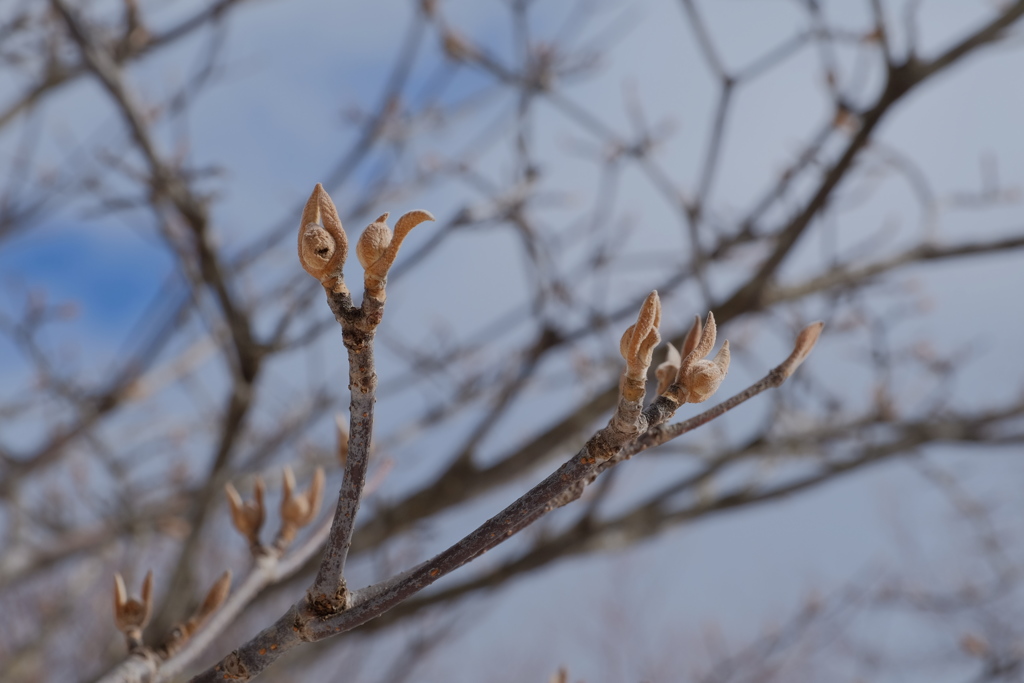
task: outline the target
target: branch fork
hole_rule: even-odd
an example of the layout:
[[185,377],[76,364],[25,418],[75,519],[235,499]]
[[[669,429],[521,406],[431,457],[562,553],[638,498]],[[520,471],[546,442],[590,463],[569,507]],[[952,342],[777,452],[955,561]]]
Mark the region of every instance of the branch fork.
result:
[[[385,581],[352,593],[345,584],[344,569],[365,479],[371,437],[376,376],[373,371],[372,341],[375,325],[366,325],[366,315],[350,318],[363,323],[364,344],[348,344],[352,326],[347,322],[354,308],[339,271],[324,265],[325,288],[333,309],[338,302],[347,300],[349,308],[340,318],[349,354],[352,397],[347,447],[338,446],[345,466],[345,475],[320,568],[312,587],[278,621],[192,681],[251,680],[288,650],[304,642],[314,642],[360,626],[517,533],[553,509],[574,500],[602,472],[635,454],[713,419],[765,389],[782,384],[808,356],[821,333],[822,323],[811,324],[799,334],[792,354],[761,381],[705,413],[677,425],[662,426],[684,402],[702,402],[718,389],[728,369],[729,354],[727,341],[713,359],[707,360],[716,339],[715,321],[710,312],[704,325],[697,318],[683,345],[683,355],[670,346],[667,360],[657,368],[660,395],[644,409],[646,382],[655,349],[660,340],[661,303],[656,290],[644,300],[635,323],[622,336],[619,348],[625,362],[618,407],[607,426],[597,432],[573,458],[497,515],[435,557]],[[312,522],[320,503],[325,476],[318,468],[307,491],[297,494],[294,475],[289,467],[284,468],[281,507],[282,527],[272,547],[262,546],[258,535],[266,516],[263,479],[255,478],[253,501],[244,501],[232,484],[225,487],[233,523],[250,544],[257,561],[254,586],[261,585],[266,562],[276,561],[299,528]],[[129,600],[121,576],[115,578],[115,618],[132,651],[154,671],[159,670],[159,659],[167,659],[180,650],[227,597],[231,575],[227,571],[213,586],[193,617],[175,629],[169,642],[154,649],[141,644],[141,630],[148,618],[153,574],[147,575],[141,600]],[[381,250],[383,230],[375,227],[363,250],[386,270],[392,240]],[[359,310],[382,311],[383,299],[367,296]],[[246,596],[237,599],[231,610],[239,609]],[[339,440],[345,440],[345,430],[338,424]],[[324,252],[328,262],[339,254]],[[376,223],[386,226],[386,215]]]
[[[711,360],[705,360],[714,345],[716,330],[712,314],[702,327],[698,319],[684,344],[685,355],[669,352],[669,362],[658,369],[660,381],[672,380],[668,388],[644,409],[643,404],[646,379],[659,338],[660,299],[654,291],[644,301],[635,324],[622,336],[620,347],[626,366],[620,386],[619,406],[607,425],[588,440],[579,452],[532,489],[456,543],[429,560],[377,584],[352,592],[345,585],[343,571],[363,485],[372,419],[373,394],[362,392],[353,382],[350,437],[345,477],[331,533],[316,580],[304,596],[272,625],[192,681],[206,683],[225,679],[252,680],[284,653],[303,643],[323,640],[362,625],[519,532],[555,508],[575,500],[599,474],[633,454],[672,437],[672,426],[680,434],[721,414],[767,388],[780,385],[807,356],[821,331],[821,322],[808,327],[799,336],[793,353],[765,379],[703,414],[678,425],[663,426],[681,404],[691,399],[705,400],[717,389],[728,368],[727,346]],[[349,347],[352,377],[358,372],[359,353],[372,353],[372,345],[357,352]]]
[[149,621],[152,611],[153,571],[146,572],[139,599],[129,598],[124,580],[120,573],[115,572],[113,601],[115,626],[124,634],[130,654],[148,666],[158,667],[158,661],[165,661],[179,651],[206,622],[225,600],[230,590],[232,575],[229,570],[224,572],[208,591],[203,601],[186,621],[175,626],[166,640],[154,646],[145,645],[143,638],[143,631]]
[[317,184],[304,209],[299,232],[299,254],[303,267],[325,287],[330,307],[342,329],[342,339],[348,353],[351,400],[347,447],[338,447],[345,452],[345,472],[333,523],[323,559],[315,581],[307,592],[308,605],[313,612],[320,615],[333,614],[350,606],[350,596],[344,576],[344,569],[365,484],[371,443],[377,378],[374,361],[373,344],[376,329],[382,320],[388,274],[406,237],[419,223],[435,220],[429,212],[418,210],[407,213],[397,220],[393,233],[387,222],[389,214],[385,212],[365,229],[356,244],[356,255],[364,269],[364,294],[361,306],[355,306],[344,280],[343,271],[348,242],[333,202],[321,185]]

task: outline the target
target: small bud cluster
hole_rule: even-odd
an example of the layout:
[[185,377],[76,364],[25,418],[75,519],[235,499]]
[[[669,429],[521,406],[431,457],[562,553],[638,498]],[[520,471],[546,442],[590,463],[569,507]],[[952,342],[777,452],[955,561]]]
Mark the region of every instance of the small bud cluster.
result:
[[144,579],[140,598],[136,599],[128,597],[125,583],[120,573],[114,572],[114,620],[116,628],[124,634],[128,643],[129,650],[134,652],[142,647],[142,631],[150,619],[152,608],[152,595],[153,573],[149,571]]
[[[143,652],[144,648],[142,633],[150,618],[152,611],[152,598],[153,572],[149,571],[144,579],[140,599],[129,598],[123,578],[120,573],[114,573],[114,624],[125,636],[130,653]],[[149,652],[154,653],[162,659],[166,659],[179,650],[222,604],[230,591],[231,579],[231,571],[225,571],[213,585],[200,605],[188,620],[175,626],[167,640]]]
[[231,481],[225,484],[225,490],[233,523],[237,530],[249,540],[251,547],[255,548],[259,547],[259,533],[265,518],[265,511],[263,499],[265,487],[262,477],[256,475],[254,483],[254,501],[245,503]]
[[388,273],[394,262],[402,242],[411,230],[424,221],[434,221],[433,216],[428,212],[420,210],[407,213],[398,219],[393,235],[386,222],[389,214],[385,213],[367,227],[359,239],[356,250],[358,258],[364,269],[364,285],[367,296],[381,301],[385,300],[385,289]]
[[[232,521],[235,527],[249,542],[254,556],[280,554],[294,538],[298,530],[312,522],[319,510],[326,477],[322,468],[317,468],[309,489],[301,493],[296,492],[295,477],[290,467],[285,467],[283,474],[281,512],[281,528],[272,548],[261,546],[259,534],[266,516],[264,500],[265,485],[261,477],[255,477],[253,501],[244,501],[232,483],[224,485]],[[156,646],[144,646],[142,632],[150,619],[152,608],[153,572],[149,571],[144,579],[140,599],[129,598],[124,580],[120,573],[114,574],[114,623],[125,636],[130,653],[145,653],[166,660],[181,649],[225,601],[230,591],[232,576],[231,571],[225,571],[208,591],[203,601],[186,621],[175,626],[166,640]]]
[[325,474],[323,468],[317,468],[309,488],[305,493],[295,493],[295,481],[294,474],[289,466],[284,466],[283,475],[282,497],[280,511],[282,522],[282,526],[274,546],[282,551],[293,539],[297,531],[306,526],[315,518],[320,508],[325,480]]
[[[697,316],[684,342],[682,354],[669,342],[666,360],[658,366],[655,373],[658,380],[658,392],[678,404],[704,402],[716,392],[728,372],[730,357],[729,345],[727,340],[713,359],[706,359],[716,341],[716,327],[713,314],[709,313],[705,326]],[[640,401],[644,394],[647,372],[652,361],[653,352],[660,340],[658,329],[661,318],[661,306],[656,290],[645,299],[636,323],[627,328],[620,341],[620,352],[627,364],[621,386],[622,397],[628,401]]]
[[[312,276],[318,279],[330,293],[348,294],[343,275],[343,269],[348,251],[348,240],[335,205],[323,187],[318,182],[304,208],[298,235],[298,254],[302,267]],[[356,245],[356,254],[364,269],[364,283],[367,296],[382,302],[385,298],[384,290],[388,273],[407,234],[417,225],[425,221],[434,221],[433,215],[425,211],[411,211],[398,220],[393,234],[386,222],[390,214],[385,213],[366,228]]]
[[[682,354],[669,342],[666,361],[660,364],[655,373],[658,380],[658,394],[666,396],[678,404],[704,402],[716,392],[728,372],[730,357],[729,345],[727,340],[713,359],[706,359],[716,341],[716,326],[713,314],[709,313],[705,326],[697,316],[684,341]],[[661,303],[655,290],[645,299],[635,324],[626,329],[620,341],[620,352],[627,365],[620,388],[623,399],[635,402],[643,399],[648,368],[652,361],[653,352],[660,340],[658,329],[661,318]]]
[[666,360],[655,370],[659,383],[658,392],[680,404],[704,402],[716,392],[727,374],[730,361],[729,344],[727,340],[712,360],[705,359],[715,345],[717,330],[713,314],[709,312],[706,323],[702,326],[698,316],[685,339],[682,353],[678,352],[670,343]]
[[325,474],[323,468],[317,468],[309,489],[303,493],[295,493],[296,484],[293,470],[286,465],[283,469],[282,484],[282,498],[280,507],[281,527],[271,548],[264,547],[260,542],[259,533],[265,518],[264,485],[262,477],[256,476],[254,486],[254,498],[252,502],[245,502],[231,483],[225,484],[225,490],[234,527],[249,541],[254,556],[273,551],[279,554],[290,544],[298,530],[308,525],[315,517],[320,507],[325,479]]

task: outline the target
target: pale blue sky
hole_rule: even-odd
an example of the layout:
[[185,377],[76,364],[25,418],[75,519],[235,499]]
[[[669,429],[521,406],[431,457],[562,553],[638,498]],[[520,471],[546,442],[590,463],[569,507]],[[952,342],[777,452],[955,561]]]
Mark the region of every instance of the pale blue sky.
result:
[[[721,515],[624,551],[560,563],[514,583],[499,595],[473,599],[462,628],[427,664],[421,680],[542,680],[562,664],[588,683],[637,680],[663,656],[689,671],[701,663],[700,630],[714,622],[737,644],[789,612],[811,588],[826,593],[876,567],[902,566],[911,550],[890,527],[895,519],[922,520],[920,542],[929,558],[952,558],[963,530],[933,523],[951,512],[904,464],[889,464],[756,511]],[[165,143],[187,130],[193,162],[221,167],[215,216],[219,243],[233,251],[292,215],[353,137],[340,114],[353,103],[372,108],[410,17],[410,2],[326,2],[262,2],[240,12],[227,31],[221,81],[195,104],[184,127],[169,130]],[[13,292],[44,286],[54,300],[77,298],[82,310],[73,329],[80,356],[109,363],[169,273],[170,262],[143,224],[80,218],[71,210],[0,246],[0,286]],[[605,2],[582,42],[621,22],[631,28],[604,53],[601,74],[566,90],[567,95],[617,131],[629,131],[623,93],[634,88],[650,122],[671,121],[675,131],[657,157],[674,178],[690,188],[704,151],[715,92],[678,3],[661,0]],[[1024,185],[1024,87],[1024,51],[1017,46],[984,52],[913,94],[883,125],[879,140],[920,165],[939,194],[979,187],[979,155],[996,155],[1004,184]],[[917,280],[934,305],[928,315],[892,325],[893,339],[930,338],[938,350],[976,348],[970,380],[956,384],[960,404],[982,406],[1020,393],[1022,323],[1017,295],[1024,287],[1020,256],[1010,255],[912,270],[896,281]],[[528,283],[516,242],[505,232],[492,231],[452,239],[390,289],[385,333],[427,343],[439,328],[466,339],[521,302]],[[815,52],[805,48],[752,87],[740,89],[713,198],[725,217],[742,214],[808,134],[830,116]],[[831,238],[807,238],[784,271],[787,278],[814,271],[834,253],[874,240],[892,250],[922,236],[921,217],[909,191],[897,179],[880,187],[881,199],[842,215]],[[703,3],[711,30],[729,66],[743,65],[806,23],[795,2],[719,0]],[[82,143],[113,136],[118,121],[93,84],[83,83],[44,105],[47,161],[59,165]],[[580,198],[580,212],[596,185],[596,168],[571,150],[587,136],[558,112],[542,104],[536,130],[550,187]],[[619,249],[629,255],[654,242],[668,251],[686,244],[679,222],[635,170],[626,169],[617,209],[631,225]],[[473,192],[448,184],[357,217],[345,213],[372,172],[365,166],[335,199],[352,233],[380,212],[427,208],[443,220]],[[950,450],[942,459],[985,495],[1009,497],[1023,477],[1017,452],[975,459],[971,452]],[[986,17],[989,3],[934,0],[921,6],[921,44],[926,55]],[[444,14],[466,35],[500,53],[508,48],[506,17],[501,2],[443,2]],[[858,370],[866,353],[857,340],[826,337],[812,361],[819,378],[867,394],[871,380]],[[933,234],[940,242],[1021,231],[1020,205],[985,212],[943,212]],[[276,363],[269,373],[284,403],[312,387],[310,358],[325,359],[342,378],[333,339]],[[394,454],[399,469],[380,493],[393,497],[439,466],[429,455],[455,431],[400,445]],[[189,73],[199,38],[174,57],[149,60],[132,75],[144,91],[157,98]],[[541,421],[578,387],[552,388],[495,430],[484,446],[485,456],[522,432],[518,419]],[[773,329],[730,376],[722,392],[735,392],[786,353]],[[415,391],[382,396],[379,434],[385,439],[426,397]],[[686,290],[665,310],[666,329],[677,330],[704,304],[695,290]],[[629,462],[619,484],[627,494],[663,474],[663,462]],[[438,550],[479,520],[445,519],[426,535],[424,553]],[[609,301],[621,301],[660,277],[660,271],[622,273],[611,288]],[[828,17],[863,30],[868,2],[825,2]],[[533,12],[537,35],[554,32],[570,3],[550,1]],[[492,180],[510,176],[507,144],[480,160]],[[420,150],[455,148],[470,134],[460,129],[423,140]],[[518,488],[491,494],[476,508],[482,518],[513,498]],[[268,272],[295,266],[290,237],[267,264]],[[757,419],[764,407],[746,406],[725,422],[734,432]],[[21,369],[10,349],[0,344],[0,373],[21,380]],[[609,641],[629,650],[620,672],[605,668]],[[908,636],[906,625],[895,617],[877,627],[892,643]],[[382,350],[380,374],[385,385],[401,369],[392,352]],[[712,292],[723,297],[740,274],[717,273]],[[470,74],[453,86],[450,97],[461,97],[478,87]],[[414,75],[425,79],[439,58],[432,47]],[[881,309],[903,299],[892,287],[875,299]],[[800,309],[807,320],[831,314],[818,303]],[[326,441],[332,428],[325,419],[309,438]],[[410,236],[409,247],[425,244],[429,224]],[[0,299],[0,310],[11,311],[21,294]],[[466,124],[473,135],[487,125],[484,116]],[[621,640],[607,640],[606,622],[621,630]],[[0,152],[14,143],[0,138]]]

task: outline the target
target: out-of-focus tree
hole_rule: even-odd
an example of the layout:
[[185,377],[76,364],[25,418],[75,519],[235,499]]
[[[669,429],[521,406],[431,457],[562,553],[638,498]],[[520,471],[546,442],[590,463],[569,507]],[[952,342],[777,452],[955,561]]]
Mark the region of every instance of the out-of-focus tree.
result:
[[[850,635],[849,616],[901,608],[918,619],[915,634],[956,630],[942,665],[978,680],[1014,680],[1022,665],[1010,610],[1021,567],[989,511],[934,456],[934,446],[967,446],[980,458],[1024,441],[1020,362],[1000,340],[1021,339],[1019,260],[1024,237],[1014,185],[1021,182],[1019,131],[1005,129],[1005,150],[962,149],[960,126],[979,127],[992,112],[1021,112],[1019,42],[1024,2],[967,2],[954,11],[920,2],[673,3],[671,8],[623,3],[367,3],[374,8],[228,0],[184,2],[4,0],[0,17],[0,270],[5,294],[0,309],[0,634],[3,681],[92,680],[126,659],[109,607],[130,642],[164,643],[168,678],[202,670],[270,624],[313,583],[332,515],[286,530],[272,547],[259,545],[257,517],[276,523],[282,465],[295,469],[289,519],[305,521],[307,485],[323,467],[325,508],[333,510],[347,457],[348,363],[319,284],[295,265],[295,232],[311,187],[319,181],[334,199],[354,249],[359,227],[400,206],[429,208],[437,220],[413,231],[389,275],[389,310],[377,334],[377,421],[348,580],[374,584],[449,546],[570,457],[615,413],[620,387],[619,338],[654,288],[660,293],[663,336],[681,348],[694,315],[710,309],[732,344],[733,367],[722,397],[748,386],[785,355],[798,330],[819,317],[827,323],[817,356],[786,387],[598,478],[577,503],[361,627],[362,632],[302,648],[274,666],[278,677],[343,664],[354,680],[407,680],[428,654],[465,658],[444,648],[466,597],[500,589],[556,563],[641,543],[678,526],[793,496],[874,466],[904,461],[955,505],[980,550],[960,569],[969,580],[926,588],[873,578],[830,597],[809,599],[784,626],[738,650],[716,649],[694,680],[821,680],[842,649],[847,667],[904,667]],[[409,621],[429,626],[384,661],[344,646],[346,639],[384,638]],[[936,157],[972,169],[982,153],[980,186],[935,171]],[[140,636],[134,598],[152,569],[152,618]],[[1010,263],[1018,279],[993,288],[978,269]],[[935,109],[964,97],[977,117],[955,123]],[[902,145],[909,131],[933,136],[925,159]],[[571,623],[573,607],[552,598],[552,614]],[[966,91],[964,76],[989,86],[984,97]],[[663,678],[675,680],[681,663],[666,660]],[[250,502],[266,480],[266,510]],[[228,511],[255,551],[251,560]],[[112,599],[113,572],[127,577]]]

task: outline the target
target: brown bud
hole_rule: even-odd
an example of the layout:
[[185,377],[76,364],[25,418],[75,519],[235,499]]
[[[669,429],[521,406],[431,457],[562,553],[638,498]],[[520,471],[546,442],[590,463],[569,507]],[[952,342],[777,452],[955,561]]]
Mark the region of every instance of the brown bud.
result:
[[709,312],[707,319],[702,329],[697,319],[691,329],[684,343],[684,349],[690,348],[689,352],[684,355],[674,382],[662,394],[680,403],[698,403],[706,400],[715,393],[727,374],[730,358],[728,342],[724,343],[717,355],[711,361],[705,358],[713,348],[717,337],[717,328],[713,314]]
[[260,476],[256,476],[254,482],[254,502],[244,502],[235,487],[229,482],[224,484],[233,523],[235,527],[242,535],[248,539],[253,547],[259,546],[259,533],[265,518],[265,509],[263,497],[264,493],[264,482]]
[[348,242],[334,203],[322,186],[318,182],[304,208],[298,235],[298,252],[300,261],[304,269],[330,290],[339,292],[344,291],[343,268],[347,256]]
[[688,365],[706,357],[714,346],[717,338],[717,326],[713,314],[709,311],[706,322],[700,332],[699,338],[690,351],[684,355],[683,362],[681,366],[681,372],[686,369]]
[[454,61],[471,61],[476,55],[476,51],[470,43],[450,29],[445,29],[442,35],[442,47],[447,56]]
[[661,319],[661,304],[657,291],[652,291],[642,304],[636,323],[628,328],[620,340],[620,352],[627,365],[624,375],[624,380],[621,390],[625,399],[631,401],[640,400],[643,395],[647,372],[652,361],[653,351],[660,341],[658,329]]
[[152,607],[151,595],[152,589],[153,573],[149,570],[143,582],[141,596],[139,600],[128,598],[126,587],[122,576],[115,572],[114,579],[114,618],[115,624],[119,631],[128,635],[134,632],[141,631],[149,621]]
[[230,591],[232,576],[231,570],[226,570],[211,587],[202,602],[196,609],[188,620],[175,626],[167,640],[156,649],[161,658],[166,660],[178,652],[205,623],[209,618],[225,601]]
[[383,256],[392,239],[392,232],[386,222],[390,213],[384,213],[364,230],[357,243],[356,252],[358,258],[364,269],[368,268]]
[[280,509],[282,520],[282,526],[274,545],[280,550],[287,546],[294,537],[297,530],[307,525],[316,517],[321,503],[325,477],[323,468],[317,467],[309,489],[304,493],[296,494],[294,474],[290,466],[284,466],[283,471],[282,500]]
[[198,621],[197,626],[205,622],[221,605],[227,597],[230,591],[232,576],[231,570],[226,570],[211,587],[203,601],[192,618]]
[[682,358],[680,353],[671,342],[667,342],[666,360],[659,365],[655,371],[655,375],[658,380],[658,385],[657,394],[662,394],[675,380],[682,361]]
[[783,381],[793,374],[796,370],[808,356],[815,346],[824,327],[824,322],[818,321],[807,326],[800,332],[795,343],[793,352],[776,370],[781,373]]
[[[434,217],[429,212],[417,210],[405,214],[398,219],[393,234],[378,257],[368,264],[362,261],[364,256],[360,255],[360,259],[364,266],[364,284],[366,295],[383,302],[386,296],[385,289],[388,273],[394,262],[400,247],[405,238],[414,227],[425,221],[433,221]],[[382,228],[377,228],[368,240],[367,256],[371,256],[374,249],[370,245],[371,240],[379,243],[383,235]],[[383,223],[389,214],[385,213],[378,219],[377,223]],[[370,231],[373,225],[366,229]],[[384,223],[383,228],[388,228]]]
[[705,401],[713,395],[720,386],[728,371],[730,356],[728,340],[726,340],[720,350],[712,360],[701,359],[692,364],[686,376],[682,378],[681,382],[688,392],[684,401],[690,403],[700,403]]

